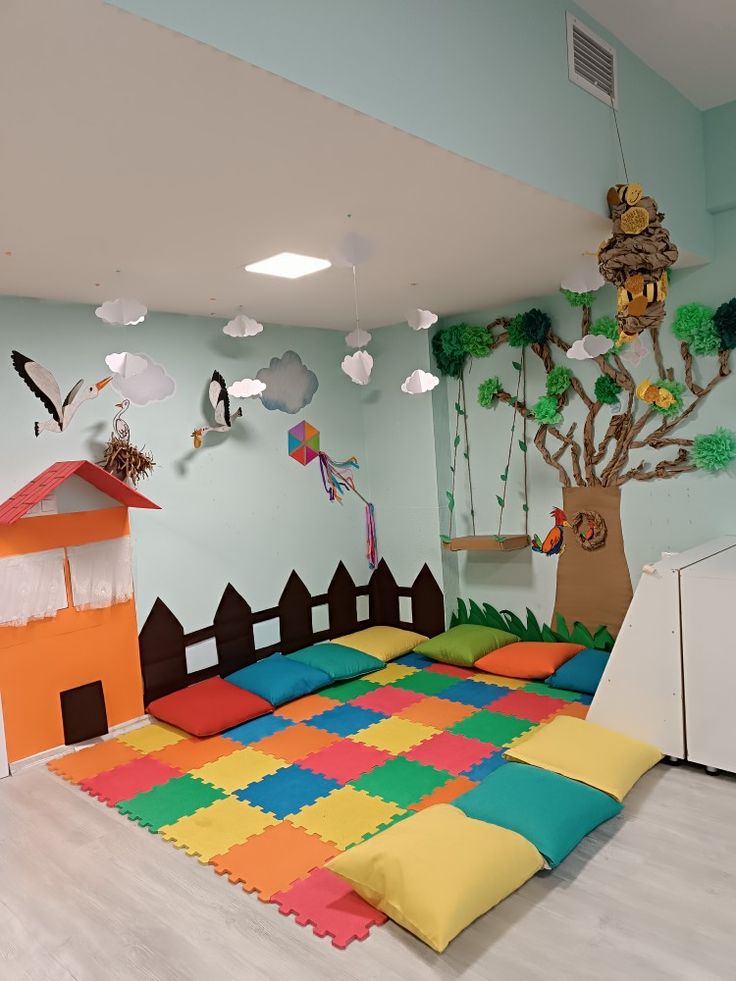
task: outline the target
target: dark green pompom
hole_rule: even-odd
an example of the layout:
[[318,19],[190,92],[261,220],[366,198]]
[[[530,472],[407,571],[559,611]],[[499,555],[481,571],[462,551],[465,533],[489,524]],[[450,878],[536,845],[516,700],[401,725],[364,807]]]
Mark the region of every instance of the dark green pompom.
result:
[[465,346],[465,323],[447,327],[435,334],[432,340],[432,350],[438,370],[441,375],[456,378],[461,378],[468,356]]
[[485,408],[490,408],[495,401],[498,393],[502,388],[499,377],[492,377],[481,383],[478,389],[478,401],[481,406]]
[[488,356],[492,343],[492,337],[490,333],[486,328],[479,326],[463,325],[465,328],[463,338],[463,342],[465,351],[471,358],[479,358]]
[[532,308],[524,314],[524,329],[527,340],[530,344],[541,343],[545,340],[551,328],[551,321],[549,316],[544,312],[536,308]]
[[562,288],[559,290],[571,306],[578,307],[591,306],[593,302],[594,296],[593,292],[586,292],[580,293]]
[[736,348],[736,297],[720,305],[716,311],[713,318],[720,340],[720,350],[730,350]]
[[595,396],[598,401],[604,404],[612,405],[617,402],[622,388],[609,375],[601,374],[596,380],[594,387]]

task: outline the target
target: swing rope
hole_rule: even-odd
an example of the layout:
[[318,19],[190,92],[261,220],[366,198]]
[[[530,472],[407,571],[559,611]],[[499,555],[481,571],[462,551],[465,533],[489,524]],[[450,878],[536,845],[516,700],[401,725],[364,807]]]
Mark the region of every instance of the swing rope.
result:
[[[503,495],[499,498],[500,509],[499,514],[498,529],[496,537],[500,542],[503,538],[502,527],[507,495],[508,479],[517,419],[519,414],[519,398],[521,393],[526,406],[526,375],[525,348],[521,349],[521,358],[518,368],[516,391],[513,401],[514,408],[505,468],[503,472]],[[528,538],[528,477],[527,454],[527,421],[526,414],[523,414],[523,437],[524,475],[523,479],[524,497],[525,532]]]

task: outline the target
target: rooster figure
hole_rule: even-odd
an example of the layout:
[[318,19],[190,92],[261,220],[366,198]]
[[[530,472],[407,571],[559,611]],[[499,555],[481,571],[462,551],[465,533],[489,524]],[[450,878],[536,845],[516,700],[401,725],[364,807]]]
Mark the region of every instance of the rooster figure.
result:
[[554,527],[548,532],[543,542],[538,535],[534,535],[531,546],[532,550],[548,556],[557,555],[561,555],[564,551],[565,546],[563,542],[563,528],[570,528],[565,512],[558,508],[554,508],[551,512],[551,516],[555,521]]

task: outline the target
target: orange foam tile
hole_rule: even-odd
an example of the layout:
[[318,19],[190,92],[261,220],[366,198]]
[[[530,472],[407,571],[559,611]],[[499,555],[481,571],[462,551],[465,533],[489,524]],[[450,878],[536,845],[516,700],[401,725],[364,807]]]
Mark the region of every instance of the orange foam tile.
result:
[[477,708],[434,696],[428,696],[421,701],[409,706],[396,714],[402,718],[441,729],[448,728],[476,713]]
[[241,744],[221,736],[215,736],[202,739],[196,738],[186,739],[160,749],[150,754],[160,760],[185,772],[199,768],[241,748]]
[[556,712],[554,717],[561,716],[567,716],[582,719],[586,719],[590,706],[576,702],[568,702],[563,708]]
[[318,694],[312,694],[283,705],[274,711],[274,715],[288,719],[294,722],[302,722],[343,703]]
[[415,811],[419,811],[436,804],[447,803],[451,803],[462,794],[477,786],[478,782],[470,779],[464,776],[460,776],[437,788],[433,792],[414,804],[410,805],[409,809]]
[[133,748],[115,739],[112,739],[90,746],[49,762],[47,767],[70,782],[77,783],[135,759],[143,755]]
[[292,763],[296,763],[310,755],[331,745],[338,740],[338,736],[304,724],[296,724],[260,740],[256,745],[258,750],[271,756]]

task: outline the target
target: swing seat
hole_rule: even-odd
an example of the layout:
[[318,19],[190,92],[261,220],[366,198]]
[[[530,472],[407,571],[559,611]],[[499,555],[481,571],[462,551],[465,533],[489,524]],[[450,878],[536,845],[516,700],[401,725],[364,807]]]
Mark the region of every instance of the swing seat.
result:
[[473,550],[488,551],[509,551],[523,549],[530,545],[529,535],[519,534],[517,535],[475,535],[452,538],[448,541],[442,543],[443,549],[452,552]]

